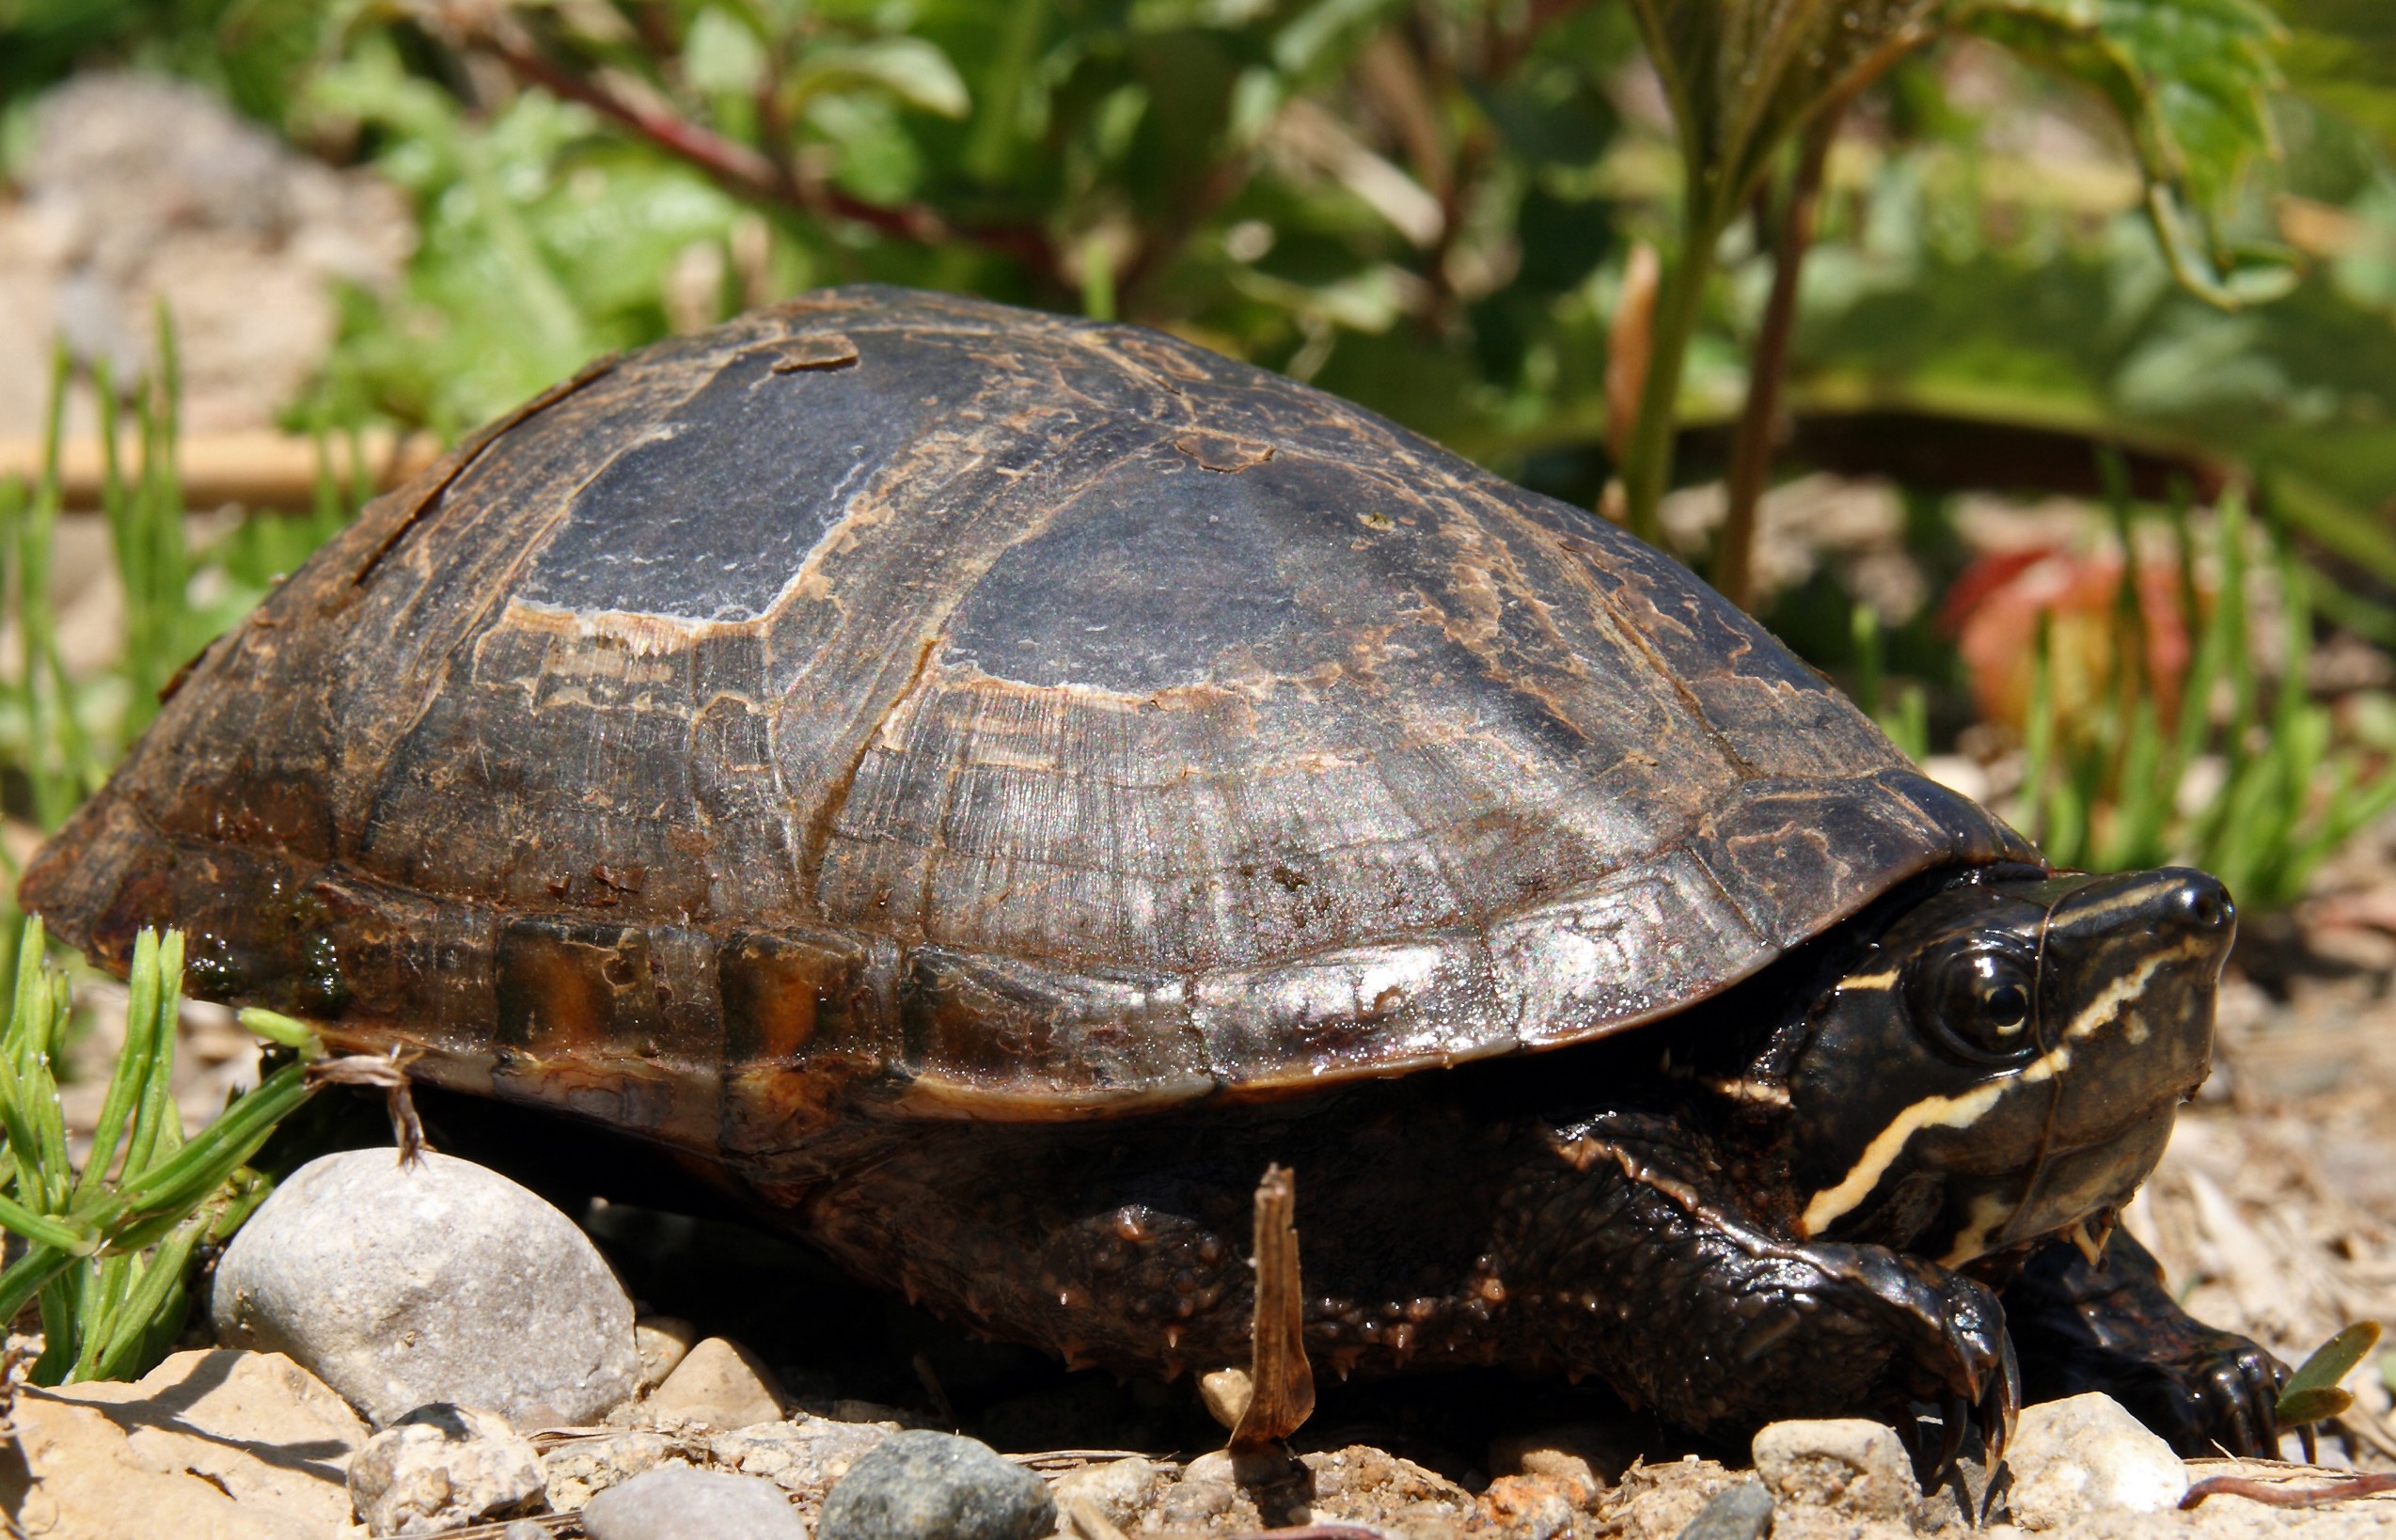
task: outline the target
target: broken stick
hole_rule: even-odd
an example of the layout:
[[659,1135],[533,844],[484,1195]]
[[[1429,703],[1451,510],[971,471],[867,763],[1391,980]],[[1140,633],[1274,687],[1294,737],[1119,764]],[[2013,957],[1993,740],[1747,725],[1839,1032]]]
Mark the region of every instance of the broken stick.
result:
[[1252,1393],[1229,1437],[1233,1450],[1274,1444],[1291,1436],[1311,1415],[1315,1400],[1314,1384],[1302,1340],[1304,1304],[1294,1220],[1294,1173],[1276,1165],[1269,1168],[1254,1196],[1254,1310],[1252,1328]]

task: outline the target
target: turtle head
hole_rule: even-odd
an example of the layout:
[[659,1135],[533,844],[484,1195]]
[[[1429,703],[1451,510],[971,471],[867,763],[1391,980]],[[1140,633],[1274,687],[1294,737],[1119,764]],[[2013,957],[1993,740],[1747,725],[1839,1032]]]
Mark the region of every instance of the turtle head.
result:
[[1805,1235],[1892,1245],[1956,1265],[2034,1238],[2108,1219],[2159,1160],[2178,1107],[2209,1073],[2216,983],[2236,926],[2226,888],[2207,873],[2177,868],[2118,875],[1957,881],[1914,904],[1819,999],[1786,1079],[1793,1162]]

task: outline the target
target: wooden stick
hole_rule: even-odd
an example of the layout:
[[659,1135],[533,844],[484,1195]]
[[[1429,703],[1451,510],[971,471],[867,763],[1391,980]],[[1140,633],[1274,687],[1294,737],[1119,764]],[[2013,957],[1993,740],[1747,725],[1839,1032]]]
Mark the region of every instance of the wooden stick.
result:
[[1254,1196],[1255,1306],[1252,1332],[1252,1398],[1232,1431],[1229,1442],[1234,1450],[1278,1443],[1295,1432],[1314,1410],[1314,1384],[1302,1340],[1304,1300],[1300,1271],[1298,1237],[1294,1226],[1294,1173],[1275,1165],[1269,1169]]

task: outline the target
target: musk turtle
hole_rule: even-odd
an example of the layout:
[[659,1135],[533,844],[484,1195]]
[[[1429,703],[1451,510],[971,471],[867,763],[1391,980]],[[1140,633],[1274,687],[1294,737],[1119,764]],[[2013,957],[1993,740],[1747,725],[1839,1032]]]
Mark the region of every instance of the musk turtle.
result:
[[744,1189],[854,1273],[1074,1362],[1178,1373],[1242,1359],[1257,1288],[1244,1250],[1250,1188],[1269,1162],[1303,1173],[1304,1345],[1343,1373],[1493,1362],[1601,1376],[1638,1406],[1700,1430],[1937,1404],[2002,1436],[2023,1375],[2031,1395],[2107,1389],[2183,1449],[2274,1450],[2276,1359],[2182,1314],[2133,1239],[2106,1234],[2208,1068],[2215,987],[2234,927],[2228,895],[2199,872],[2058,875],[2004,823],[1922,776],[1826,682],[1673,561],[1580,511],[1518,488],[1342,400],[1155,333],[881,288],[825,291],[587,368],[379,501],[194,664],[126,764],[27,873],[23,901],[119,971],[140,926],[184,926],[197,993],[308,1015],[351,1049],[411,1048],[420,1079],[577,1114],[659,1142]]

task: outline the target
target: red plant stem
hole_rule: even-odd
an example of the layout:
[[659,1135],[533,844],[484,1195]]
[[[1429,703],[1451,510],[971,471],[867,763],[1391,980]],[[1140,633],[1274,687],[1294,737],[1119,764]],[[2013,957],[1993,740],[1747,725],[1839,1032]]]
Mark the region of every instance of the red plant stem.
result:
[[1804,259],[1813,237],[1818,196],[1828,153],[1845,112],[1844,99],[1824,104],[1806,132],[1782,214],[1774,253],[1773,279],[1755,349],[1747,396],[1737,431],[1727,482],[1727,511],[1715,562],[1714,586],[1740,609],[1751,609],[1754,598],[1754,560],[1759,502],[1770,474]]
[[954,226],[932,208],[919,203],[889,207],[871,203],[822,183],[801,181],[785,165],[755,149],[652,105],[622,96],[602,84],[558,65],[523,40],[485,29],[473,36],[475,43],[495,55],[520,79],[591,108],[701,170],[737,196],[786,204],[818,216],[828,215],[866,226],[887,236],[930,245],[960,237],[1025,262],[1053,281],[1058,274],[1056,252],[1045,233],[1028,227]]
[[2209,1496],[2232,1495],[2277,1507],[2308,1507],[2396,1490],[2396,1474],[2357,1474],[2330,1485],[2300,1487],[2285,1486],[2243,1477],[2222,1476],[2207,1478],[2191,1485],[2177,1505],[2183,1510],[2195,1509]]

